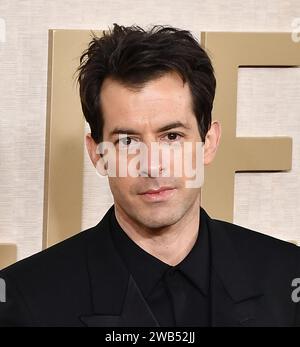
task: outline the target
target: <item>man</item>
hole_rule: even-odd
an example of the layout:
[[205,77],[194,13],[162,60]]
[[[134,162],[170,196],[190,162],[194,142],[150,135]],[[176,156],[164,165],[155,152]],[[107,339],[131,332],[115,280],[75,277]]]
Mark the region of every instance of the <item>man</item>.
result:
[[[61,243],[3,270],[0,274],[7,284],[7,301],[0,305],[0,325],[45,326],[150,326],[154,327],[173,326],[300,326],[300,313],[292,282],[300,276],[300,251],[296,246],[229,223],[211,219],[201,206],[201,185],[191,186],[190,176],[185,172],[181,175],[174,175],[175,169],[183,164],[169,154],[170,171],[168,175],[166,162],[160,156],[164,148],[172,148],[176,153],[189,142],[191,150],[186,156],[194,168],[198,161],[205,165],[211,164],[215,156],[221,135],[220,123],[210,120],[215,90],[215,77],[209,57],[188,31],[168,27],[154,26],[149,32],[137,27],[123,27],[115,24],[114,29],[100,38],[94,37],[87,50],[81,57],[79,71],[80,96],[84,115],[92,131],[86,137],[86,146],[92,162],[101,175],[107,175],[114,200],[114,204],[98,224]],[[132,175],[128,174],[136,149],[144,147],[149,150],[147,156],[141,156]],[[126,175],[120,175],[119,169],[125,162]],[[158,161],[154,150],[153,143],[159,144]],[[114,149],[111,154],[104,150],[105,144],[113,144],[108,150]],[[198,143],[203,143],[201,155],[196,151]]]

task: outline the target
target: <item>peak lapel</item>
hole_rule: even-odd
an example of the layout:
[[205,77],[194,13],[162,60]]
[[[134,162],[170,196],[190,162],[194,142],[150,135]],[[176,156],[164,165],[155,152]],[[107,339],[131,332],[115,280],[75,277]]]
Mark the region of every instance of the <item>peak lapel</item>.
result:
[[235,245],[231,239],[229,234],[225,229],[228,224],[210,219],[206,213],[207,218],[208,228],[211,241],[212,265],[211,290],[212,296],[212,304],[211,302],[212,311],[211,322],[212,326],[276,326],[277,322],[273,317],[268,306],[262,289],[258,287],[257,281],[255,279],[255,274],[244,267],[243,262],[247,261],[238,254]]
[[90,240],[88,246],[87,264],[89,276],[91,295],[91,313],[81,314],[80,319],[86,326],[108,326],[113,327],[144,326],[159,326],[157,321],[151,311],[135,281],[128,271],[114,246],[110,233],[110,215],[114,206],[112,206],[108,211],[104,217],[96,227],[94,235]]
[[139,289],[131,275],[130,275],[128,283],[128,288],[123,307],[121,314],[117,315],[105,315],[97,314],[89,316],[81,316],[81,321],[86,325],[90,327],[158,327],[159,325],[148,305],[144,299]]

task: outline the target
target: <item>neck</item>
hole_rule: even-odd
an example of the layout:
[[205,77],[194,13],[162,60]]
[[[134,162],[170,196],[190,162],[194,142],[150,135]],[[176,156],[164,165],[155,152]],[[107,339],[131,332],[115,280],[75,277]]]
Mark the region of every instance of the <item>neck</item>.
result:
[[177,265],[186,257],[193,247],[197,239],[200,221],[199,211],[200,207],[200,195],[199,197],[179,221],[172,225],[153,230],[136,223],[121,210],[119,206],[115,205],[115,212],[118,222],[126,234],[140,247],[148,253],[162,261],[172,266]]

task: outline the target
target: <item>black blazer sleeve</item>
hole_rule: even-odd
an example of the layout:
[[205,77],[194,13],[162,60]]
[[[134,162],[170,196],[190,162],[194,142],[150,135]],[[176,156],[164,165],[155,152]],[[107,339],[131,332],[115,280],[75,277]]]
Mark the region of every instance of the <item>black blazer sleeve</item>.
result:
[[9,279],[7,275],[5,275],[0,272],[0,278],[4,279],[6,286],[6,298],[5,302],[0,302],[0,327],[33,326],[33,322],[31,314],[22,295],[22,294],[16,286],[11,279]]

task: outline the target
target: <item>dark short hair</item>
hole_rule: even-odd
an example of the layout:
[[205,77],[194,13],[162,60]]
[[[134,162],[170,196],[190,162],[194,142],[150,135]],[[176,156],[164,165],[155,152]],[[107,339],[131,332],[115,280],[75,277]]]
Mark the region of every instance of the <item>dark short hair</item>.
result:
[[212,65],[208,55],[189,31],[168,26],[154,25],[151,30],[146,31],[138,26],[124,27],[114,23],[114,27],[107,32],[103,31],[103,37],[98,37],[94,34],[91,42],[80,58],[80,65],[78,69],[78,79],[81,102],[83,113],[91,129],[91,136],[97,144],[103,140],[103,131],[104,121],[100,101],[100,92],[103,81],[109,77],[130,88],[140,89],[148,82],[168,72],[175,71],[180,75],[184,82],[188,82],[192,96],[193,110],[197,120],[199,132],[203,142],[211,124],[211,115],[215,93],[216,82]]

